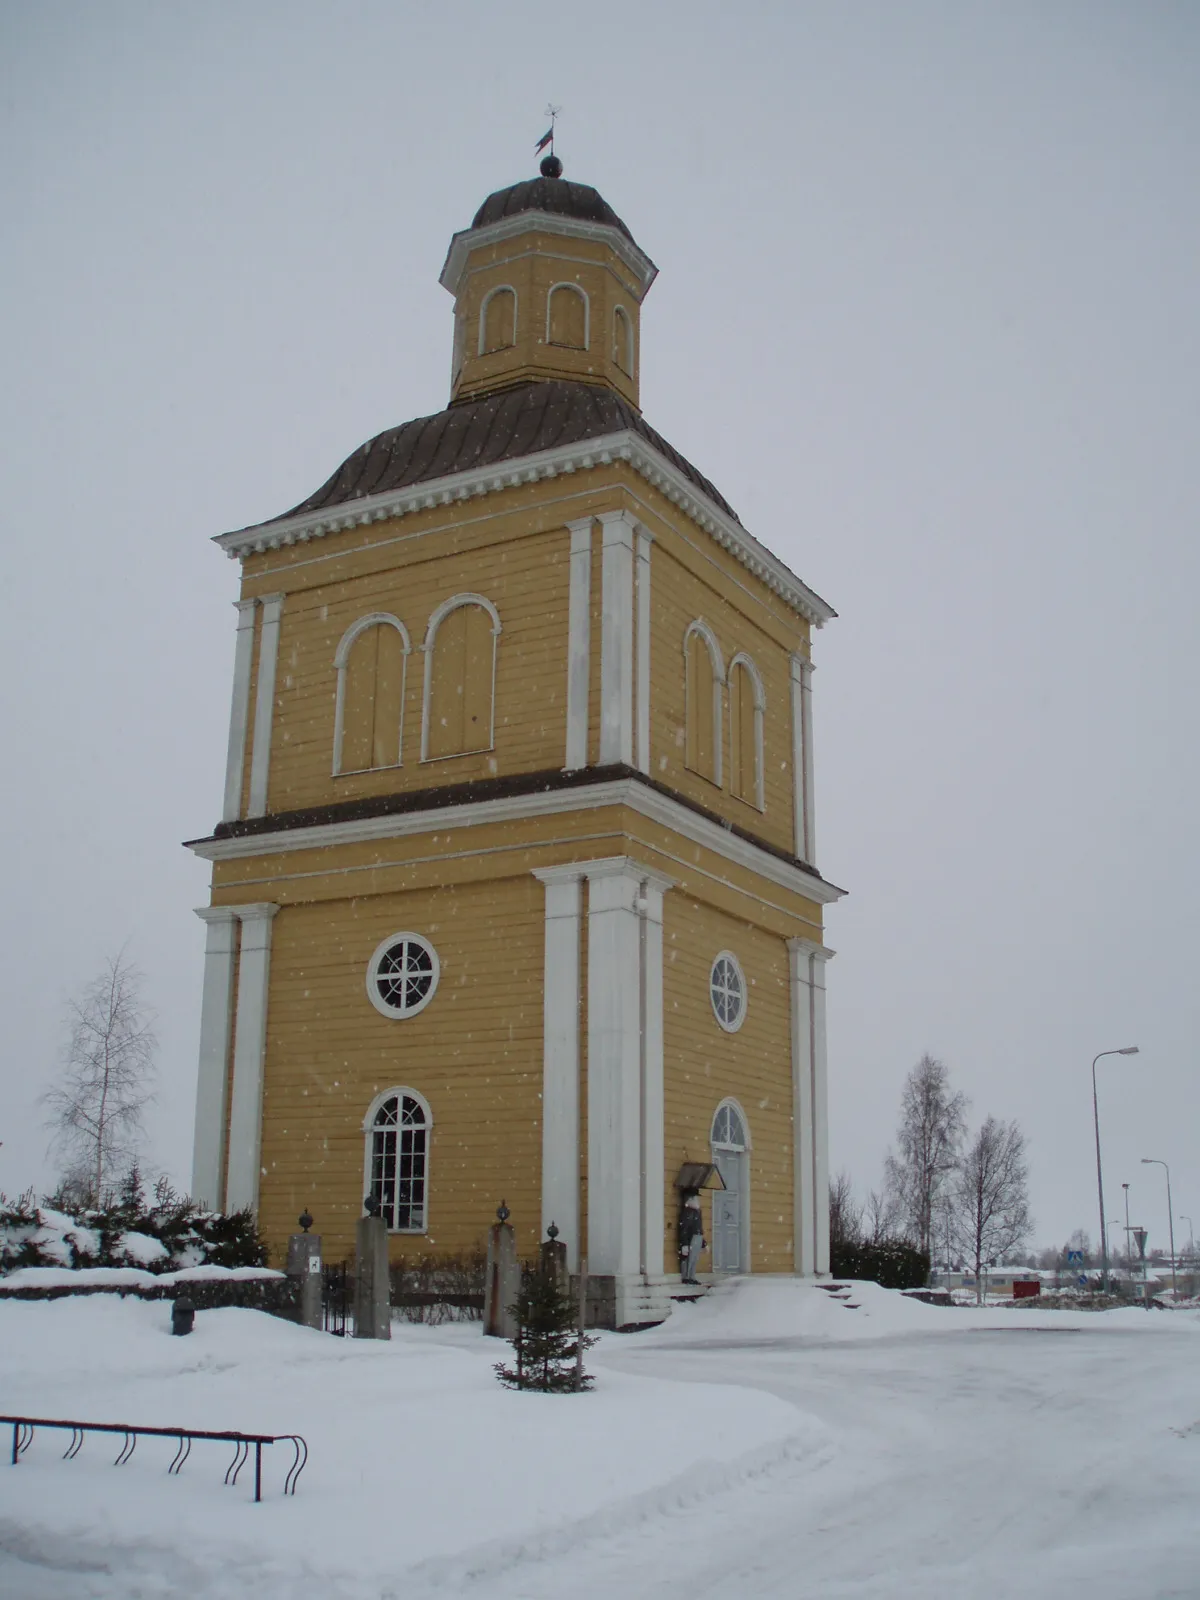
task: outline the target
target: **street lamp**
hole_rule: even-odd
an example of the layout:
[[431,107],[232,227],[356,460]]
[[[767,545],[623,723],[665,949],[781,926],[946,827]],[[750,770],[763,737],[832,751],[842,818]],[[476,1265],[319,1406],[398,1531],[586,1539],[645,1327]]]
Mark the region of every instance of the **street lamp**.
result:
[[1156,1164],[1163,1165],[1166,1177],[1171,1258],[1172,1291],[1173,1303],[1177,1297],[1177,1289],[1173,1225],[1174,1213],[1171,1199],[1169,1167],[1166,1161],[1155,1158],[1142,1158],[1142,1164]]
[[1102,1271],[1101,1286],[1102,1292],[1107,1291],[1108,1285],[1108,1257],[1105,1227],[1100,1138],[1098,1118],[1098,1101],[1096,1083],[1096,1065],[1099,1059],[1113,1055],[1134,1055],[1139,1053],[1139,1047],[1131,1046],[1097,1053],[1092,1064],[1094,1118],[1099,1205],[1100,1233],[1102,1252]]
[[1126,1247],[1126,1275],[1132,1281],[1132,1264],[1130,1234],[1129,1207],[1129,1183],[1125,1181],[1122,1185],[1124,1193],[1125,1222],[1124,1226]]
[[1180,1219],[1189,1223],[1189,1256],[1194,1263],[1195,1249],[1194,1234],[1191,1217],[1184,1214],[1180,1214]]

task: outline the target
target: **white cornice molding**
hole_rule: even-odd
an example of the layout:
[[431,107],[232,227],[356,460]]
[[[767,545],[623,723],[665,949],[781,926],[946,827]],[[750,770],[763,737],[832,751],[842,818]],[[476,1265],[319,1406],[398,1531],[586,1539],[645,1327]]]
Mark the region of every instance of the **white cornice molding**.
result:
[[641,299],[646,295],[659,270],[645,252],[615,226],[536,210],[529,210],[512,214],[484,226],[454,233],[439,280],[440,284],[457,297],[468,258],[475,250],[503,242],[527,232],[551,233],[563,237],[605,244],[614,251],[638,281]]
[[[666,795],[633,779],[623,778],[599,783],[342,822],[199,841],[188,846],[196,855],[214,862],[242,859],[423,834],[622,805],[783,888],[821,905],[836,902],[845,891],[760,847]],[[581,864],[571,863],[569,870],[580,870]]]
[[631,430],[622,431],[435,479],[427,482],[216,536],[214,540],[231,557],[244,559],[253,554],[286,547],[425,510],[448,506],[492,493],[622,461],[628,464],[797,612],[818,628],[837,613],[733,518],[694,485],[668,459]]

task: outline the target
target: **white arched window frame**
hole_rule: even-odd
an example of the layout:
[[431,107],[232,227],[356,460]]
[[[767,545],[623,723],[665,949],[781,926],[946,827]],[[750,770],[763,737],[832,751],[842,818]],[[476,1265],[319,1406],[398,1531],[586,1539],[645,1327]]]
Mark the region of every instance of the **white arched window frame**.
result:
[[[741,1157],[742,1192],[739,1213],[739,1246],[742,1270],[749,1271],[751,1262],[750,1237],[751,1160],[752,1142],[749,1123],[741,1103],[735,1097],[724,1097],[715,1110],[710,1130],[710,1145],[715,1165],[722,1153]],[[731,1131],[722,1115],[726,1111],[739,1125],[740,1141],[736,1136],[730,1137]]]
[[685,696],[685,729],[689,726],[692,710],[688,700],[691,694],[690,674],[688,670],[688,649],[691,638],[696,634],[703,640],[708,650],[712,667],[713,694],[714,780],[718,788],[723,786],[723,695],[726,676],[722,653],[713,631],[703,619],[692,620],[685,631],[683,645]]
[[552,343],[550,331],[553,297],[558,290],[569,290],[582,298],[584,306],[584,350],[590,349],[590,301],[586,292],[579,284],[565,280],[552,285],[547,295],[546,308],[546,325],[545,340],[547,344]]
[[755,805],[759,811],[765,812],[764,726],[765,722],[765,692],[760,672],[752,658],[744,652],[737,652],[730,662],[727,682],[732,701],[735,669],[741,667],[747,671],[752,683],[754,699],[754,758],[755,764],[754,783]]
[[[490,714],[487,744],[482,749],[494,749],[495,709],[495,683],[497,644],[502,628],[498,612],[494,604],[484,596],[473,592],[456,594],[440,604],[431,615],[424,643],[421,647],[425,657],[422,718],[421,761],[429,760],[429,723],[435,643],[438,630],[447,616],[460,607],[471,605],[482,607],[491,618],[492,626],[491,633],[492,643],[490,695]],[[463,755],[476,754],[480,751],[460,752]],[[456,759],[455,755],[437,759]]]
[[617,358],[619,349],[620,329],[624,329],[625,346],[628,358],[628,367],[626,375],[632,378],[636,370],[636,357],[633,320],[626,308],[619,305],[614,308],[613,330],[614,358],[620,370],[626,371]]
[[[512,284],[498,284],[486,292],[480,307],[477,353],[480,357],[491,352],[486,351],[486,325],[487,313],[490,302],[500,293],[510,293],[513,300],[513,335],[512,342],[514,346],[517,340],[519,305],[517,291]],[[499,348],[511,348],[510,344]]]
[[[406,627],[398,617],[389,613],[370,613],[356,620],[344,633],[335,653],[336,687],[333,763],[333,775],[343,775],[342,755],[344,728],[346,669],[351,649],[361,635],[376,626],[390,626],[398,632],[402,641],[402,673],[400,695],[400,725],[398,729],[397,766],[402,765],[403,749],[403,717],[406,694],[407,662],[412,649]],[[359,770],[384,770],[380,769],[354,769]]]
[[[364,1144],[363,1195],[379,1200],[389,1232],[423,1234],[429,1232],[429,1187],[430,1151],[433,1120],[429,1102],[411,1086],[395,1086],[378,1093],[372,1101],[363,1122]],[[404,1100],[413,1101],[422,1121],[403,1122]],[[396,1100],[397,1116],[391,1124],[381,1123],[381,1115],[390,1101]],[[391,1152],[387,1149],[387,1132],[395,1129]],[[388,1181],[391,1185],[391,1198],[388,1204]],[[375,1165],[378,1152],[381,1166]],[[419,1218],[413,1214],[419,1207]]]

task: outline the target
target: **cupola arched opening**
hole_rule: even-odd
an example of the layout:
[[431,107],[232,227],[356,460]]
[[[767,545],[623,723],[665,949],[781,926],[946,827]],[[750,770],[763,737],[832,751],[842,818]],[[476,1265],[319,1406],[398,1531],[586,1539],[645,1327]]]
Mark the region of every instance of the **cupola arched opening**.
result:
[[546,339],[549,344],[584,350],[590,347],[590,304],[586,293],[577,283],[561,282],[550,288],[547,304]]
[[632,320],[627,310],[620,305],[614,308],[613,325],[613,360],[620,371],[632,378],[634,373],[634,341]]
[[462,593],[443,601],[431,616],[424,646],[425,664],[421,760],[434,760],[491,750],[494,743],[494,705],[496,650],[501,628],[498,612],[492,602],[480,594]]
[[389,613],[372,613],[359,618],[345,631],[335,653],[336,687],[333,771],[336,775],[401,765],[402,729],[409,637],[402,620]]
[[512,347],[516,343],[517,321],[517,298],[515,289],[509,285],[497,285],[487,292],[481,306],[479,322],[478,354],[482,356]]
[[689,624],[684,636],[685,688],[685,763],[687,768],[719,787],[722,783],[722,700],[725,676],[722,654],[714,634],[706,622],[698,618]]

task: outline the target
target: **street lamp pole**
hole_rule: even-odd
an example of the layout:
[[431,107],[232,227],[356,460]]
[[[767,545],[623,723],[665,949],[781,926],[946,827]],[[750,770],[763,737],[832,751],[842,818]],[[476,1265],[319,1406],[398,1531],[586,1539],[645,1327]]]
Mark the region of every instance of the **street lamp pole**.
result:
[[1137,1045],[1118,1049],[1100,1052],[1094,1057],[1092,1066],[1094,1119],[1099,1203],[1100,1235],[1102,1251],[1102,1267],[1101,1290],[1106,1293],[1108,1286],[1108,1256],[1105,1225],[1105,1215],[1103,1193],[1101,1151],[1098,1116],[1098,1099],[1096,1081],[1096,1066],[1099,1059],[1113,1055],[1133,1055],[1139,1053]]
[[1166,1177],[1171,1258],[1172,1291],[1173,1301],[1177,1298],[1177,1288],[1173,1221],[1174,1215],[1171,1197],[1169,1167],[1166,1161],[1155,1158],[1142,1158],[1142,1164],[1158,1164],[1163,1165]]
[[1194,1261],[1195,1251],[1194,1232],[1191,1217],[1184,1214],[1180,1214],[1180,1219],[1189,1223],[1189,1255]]
[[1126,1274],[1132,1278],[1129,1209],[1129,1190],[1130,1186],[1127,1182],[1122,1184],[1124,1195],[1125,1219],[1124,1229],[1126,1237]]

